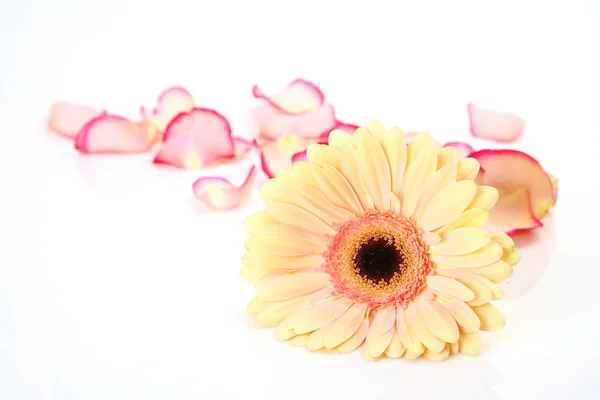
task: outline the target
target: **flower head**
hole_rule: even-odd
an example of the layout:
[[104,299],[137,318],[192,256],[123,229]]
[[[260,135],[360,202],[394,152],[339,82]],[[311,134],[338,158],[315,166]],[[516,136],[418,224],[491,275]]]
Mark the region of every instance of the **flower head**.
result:
[[373,120],[352,135],[340,130],[331,131],[327,145],[313,144],[308,148],[305,161],[295,162],[291,170],[281,171],[261,188],[261,194],[267,209],[246,218],[245,227],[250,236],[246,243],[247,252],[243,259],[242,276],[256,285],[256,294],[247,309],[262,327],[276,327],[277,338],[311,349],[346,353],[361,348],[364,357],[370,360],[383,356],[443,360],[453,353],[478,354],[481,348],[480,331],[495,331],[504,327],[505,319],[489,301],[503,298],[503,292],[496,284],[510,277],[519,257],[511,239],[504,233],[483,230],[490,209],[499,197],[494,187],[476,185],[475,181],[479,168],[478,162],[470,157],[459,160],[452,146],[438,150],[434,140],[426,133],[419,134],[407,145],[402,131],[396,127],[388,130]]

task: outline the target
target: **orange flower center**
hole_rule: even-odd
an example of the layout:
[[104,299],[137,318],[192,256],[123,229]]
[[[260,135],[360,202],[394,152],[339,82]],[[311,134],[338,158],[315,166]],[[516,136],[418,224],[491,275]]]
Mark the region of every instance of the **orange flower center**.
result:
[[324,255],[325,260],[324,269],[331,276],[335,295],[342,295],[359,302],[365,303],[372,308],[380,308],[392,305],[406,306],[414,296],[418,294],[425,285],[425,278],[433,269],[421,231],[408,219],[391,212],[370,211],[360,218],[348,221],[338,227],[338,232],[331,240]]

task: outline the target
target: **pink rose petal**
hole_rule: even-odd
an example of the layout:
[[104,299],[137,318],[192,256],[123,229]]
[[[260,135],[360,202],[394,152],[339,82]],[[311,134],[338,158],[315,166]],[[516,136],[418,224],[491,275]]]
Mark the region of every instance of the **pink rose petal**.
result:
[[266,175],[270,178],[275,177],[276,173],[285,169],[291,169],[292,163],[292,157],[296,154],[305,150],[311,142],[294,135],[287,135],[278,140],[266,144],[261,147],[261,166]]
[[172,120],[165,131],[164,141],[153,162],[167,164],[183,169],[199,169],[217,160],[224,158],[231,158],[235,156],[231,129],[228,121],[225,117],[213,110],[205,108],[194,108],[189,112],[180,114]]
[[304,150],[293,155],[291,160],[292,162],[292,164],[298,161],[306,161],[307,159],[306,150]]
[[90,107],[82,105],[78,105],[65,102],[56,102],[51,106],[48,123],[48,127],[53,131],[62,135],[72,138],[76,136],[83,126],[91,120],[101,115],[106,115],[106,112],[94,109]]
[[501,142],[514,142],[523,134],[524,126],[524,122],[522,118],[512,113],[500,112],[478,107],[472,104],[468,104],[468,110],[471,134],[476,137]]
[[533,215],[533,211],[531,207],[531,201],[529,193],[527,189],[522,186],[509,192],[501,191],[498,201],[495,206],[491,209],[489,219],[485,227],[490,230],[504,231],[511,235],[517,232],[534,229],[543,226],[542,222]]
[[519,188],[525,188],[529,194],[533,216],[539,220],[545,215],[553,203],[554,195],[554,189],[550,179],[537,160],[525,153],[515,150],[493,150],[487,149],[471,153],[469,157],[477,159],[483,171],[483,181],[485,185],[491,185],[502,191],[511,192]]
[[253,166],[242,184],[238,187],[234,186],[231,182],[226,179],[218,177],[202,177],[195,181],[192,186],[193,191],[197,198],[208,207],[216,209],[231,209],[239,206],[245,202],[250,195],[256,174],[256,167]]
[[284,114],[266,104],[256,108],[253,112],[253,117],[258,127],[259,137],[266,140],[275,140],[286,135],[291,134],[309,138],[318,138],[327,130],[332,130],[336,123],[335,113],[334,108],[330,105],[325,105],[312,112],[301,115],[294,115]]
[[451,147],[455,148],[458,158],[461,159],[466,157],[471,153],[475,151],[475,149],[469,144],[468,143],[455,141],[456,142],[450,142],[446,143],[443,147]]
[[136,153],[149,151],[152,147],[153,143],[153,139],[149,131],[147,122],[133,122],[119,116],[103,114],[86,123],[76,136],[74,141],[76,149],[83,153]]
[[232,139],[234,147],[234,156],[236,159],[240,159],[244,157],[248,153],[256,146],[256,142],[254,141],[239,137],[233,137]]
[[144,118],[151,122],[155,126],[157,131],[161,133],[164,132],[171,120],[179,114],[183,112],[190,112],[194,107],[194,101],[190,93],[184,87],[171,87],[162,92],[159,96],[157,102],[157,107],[148,113],[144,107],[142,107],[141,112]]
[[284,90],[271,96],[264,94],[256,84],[252,91],[255,98],[267,101],[273,108],[282,113],[292,115],[299,115],[311,112],[321,107],[324,102],[324,96],[322,92],[317,86],[310,82],[302,79],[296,79],[289,84]]

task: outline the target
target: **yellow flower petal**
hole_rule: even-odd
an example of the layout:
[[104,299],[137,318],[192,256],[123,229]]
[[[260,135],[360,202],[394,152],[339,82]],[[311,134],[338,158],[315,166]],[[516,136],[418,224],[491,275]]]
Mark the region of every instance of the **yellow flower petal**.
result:
[[370,134],[380,142],[385,138],[387,134],[387,130],[380,122],[375,120],[372,120],[367,123],[366,128]]
[[453,221],[447,224],[441,228],[435,231],[440,235],[448,231],[460,228],[471,227],[480,228],[484,226],[489,216],[489,212],[485,210],[481,209],[473,209],[464,212],[458,217]]
[[294,346],[302,347],[306,347],[308,343],[310,337],[312,333],[308,333],[310,334],[305,334],[297,335],[290,339],[290,343]]
[[[402,207],[402,215],[408,218],[412,215],[423,188],[435,172],[437,160],[437,156],[434,149],[430,149],[429,147],[425,147],[421,152],[417,152],[409,159],[409,163],[406,170],[403,181],[400,198]],[[409,148],[415,141],[416,139],[409,144]]]
[[346,311],[353,303],[352,301],[346,298],[329,298],[320,302],[313,304],[299,312],[289,321],[289,326],[293,329],[296,334],[306,333],[320,328],[328,324],[336,319]]
[[265,227],[256,235],[249,238],[247,243],[252,243],[248,246],[253,250],[256,250],[282,256],[301,256],[309,254],[319,254],[325,251],[327,247],[326,241],[322,238],[304,229],[291,225],[278,224]]
[[340,353],[345,354],[353,351],[361,345],[364,341],[366,337],[369,327],[369,323],[366,317],[361,324],[358,330],[347,340],[336,348]]
[[399,194],[402,187],[402,183],[406,167],[407,157],[407,148],[406,146],[403,132],[397,127],[392,127],[390,130],[388,135],[383,139],[382,146],[384,151],[390,168],[392,193]]
[[434,196],[424,209],[421,218],[417,221],[423,230],[428,231],[438,228],[456,219],[465,209],[472,200],[476,192],[476,186],[474,182],[470,181],[459,181],[443,189]]
[[477,191],[473,200],[466,209],[473,209],[478,208],[483,209],[489,211],[495,205],[498,200],[499,196],[498,190],[491,186],[478,186]]
[[270,214],[279,220],[288,224],[303,228],[311,232],[321,235],[331,235],[335,234],[335,230],[314,215],[302,208],[291,204],[275,201],[265,200],[266,207]]
[[340,172],[330,165],[316,162],[310,162],[311,173],[316,185],[323,195],[336,206],[346,209],[357,215],[362,215],[363,211],[362,206],[357,197],[352,187]]
[[448,165],[436,171],[426,185],[425,185],[417,203],[413,216],[414,220],[419,220],[421,217],[426,207],[438,192],[456,182],[456,165]]
[[458,161],[457,179],[458,181],[467,180],[474,180],[478,174],[480,166],[478,161],[473,158],[464,158]]
[[447,312],[445,308],[435,301],[427,299],[423,296],[419,296],[415,301],[418,311],[420,317],[427,329],[437,337],[446,342],[457,342],[459,335],[459,331],[456,322],[452,316]]
[[389,209],[390,202],[391,182],[390,169],[384,152],[379,142],[370,135],[359,135],[354,138],[353,144],[353,148],[360,172],[368,192],[373,200],[376,209],[383,211]]
[[273,271],[255,269],[247,266],[243,266],[240,270],[240,276],[246,281],[250,283],[255,283],[269,274]]
[[482,344],[479,332],[475,332],[471,333],[462,333],[460,337],[458,342],[459,348],[460,353],[469,356],[476,356],[480,354],[481,350]]
[[324,338],[327,334],[330,327],[329,325],[325,325],[314,331],[310,335],[308,341],[306,345],[307,349],[311,351],[316,351],[322,349],[324,346],[323,342]]
[[469,271],[477,274],[489,280],[494,283],[499,283],[507,279],[513,275],[513,267],[504,261],[501,260],[486,266],[475,268],[469,269]]
[[262,327],[277,327],[283,320],[304,308],[310,303],[310,296],[305,296],[303,297],[287,301],[277,302],[272,302],[266,305],[262,311],[257,314],[257,324]]
[[379,333],[383,334],[387,332],[392,329],[395,323],[396,319],[396,306],[387,306],[389,307],[382,308],[378,310],[372,324],[375,326]]
[[475,294],[466,286],[455,279],[437,275],[430,275],[426,277],[427,287],[434,292],[442,295],[456,298],[465,301],[469,301],[475,298]]
[[309,163],[305,161],[298,161],[293,164],[293,171],[298,183],[317,189],[317,187],[311,175]]
[[401,209],[401,203],[399,199],[394,193],[390,193],[390,209],[395,213],[400,213]]
[[394,330],[390,329],[386,333],[381,333],[378,328],[378,324],[376,324],[377,315],[376,313],[375,319],[369,328],[366,339],[365,346],[367,351],[370,356],[375,358],[381,356],[389,345],[391,341],[394,334]]
[[302,185],[290,185],[288,191],[290,188],[290,195],[296,198],[295,204],[310,212],[332,227],[336,224],[342,223],[356,217],[353,213],[345,209],[336,207],[324,196],[317,190],[308,186]]
[[388,347],[385,351],[385,355],[391,358],[400,358],[404,353],[406,349],[402,343],[398,334],[395,328],[391,329],[394,333],[392,338]]
[[439,265],[441,267],[473,268],[488,265],[497,261],[502,257],[503,250],[496,242],[492,241],[483,247],[473,252],[466,254],[453,256],[439,255],[435,254],[431,255],[431,260]]
[[316,254],[312,254],[299,256],[281,256],[269,253],[261,252],[248,252],[241,258],[244,265],[257,270],[262,271],[272,272],[280,270],[293,270],[309,268],[318,268],[323,264],[324,260],[322,256]]
[[364,210],[370,210],[374,209],[374,204],[372,199],[369,194],[364,182],[356,160],[354,154],[353,148],[349,146],[343,149],[341,157],[341,169],[342,173],[353,189],[361,204]]
[[341,154],[340,150],[336,148],[331,146],[313,143],[314,144],[309,145],[306,152],[306,157],[309,162],[315,161],[328,164],[336,168],[339,172],[340,168],[340,158]]
[[287,340],[295,336],[295,333],[289,328],[288,323],[288,322],[291,318],[292,317],[288,317],[277,327],[276,332],[276,339],[282,341]]
[[259,211],[245,218],[243,224],[244,228],[249,234],[253,234],[265,227],[274,224],[281,223],[267,212],[263,210],[264,211]]
[[473,310],[465,302],[455,299],[443,298],[439,297],[435,299],[450,313],[457,323],[461,332],[477,332],[480,328],[480,320]]
[[247,311],[250,316],[254,318],[258,315],[258,313],[264,309],[268,303],[256,297],[253,297],[247,306]]
[[404,353],[403,356],[405,359],[410,360],[415,360],[419,358],[423,353],[418,354],[412,352],[407,349]]
[[475,298],[467,302],[471,306],[475,306],[483,304],[495,299],[503,298],[503,292],[495,285],[490,281],[481,276],[464,269],[446,269],[440,268],[435,271],[441,275],[442,275],[456,279],[466,286],[475,294]]
[[506,323],[504,316],[492,305],[488,303],[488,304],[481,305],[476,307],[472,307],[473,310],[477,315],[480,320],[481,324],[480,330],[484,331],[491,332],[497,331],[503,329]]
[[366,345],[361,347],[361,354],[366,361],[368,361],[373,362],[378,360],[378,358],[376,357],[371,356]]
[[431,246],[432,245],[438,243],[442,240],[441,236],[436,233],[432,232],[425,232],[423,235],[423,239],[427,245]]
[[[438,170],[446,166],[451,165],[457,164],[457,157],[457,153],[455,148],[450,146],[451,147],[445,147],[439,150],[437,156],[437,168]],[[457,165],[456,166],[453,168],[457,168]]]
[[441,352],[434,352],[428,349],[423,353],[423,357],[429,360],[441,362],[447,359],[449,355],[449,349],[448,345],[445,345]]
[[502,257],[502,260],[508,264],[512,266],[516,265],[520,262],[521,258],[520,252],[514,248],[510,249],[512,250],[505,251]]
[[450,343],[448,344],[450,352],[450,356],[451,355],[457,354],[459,350],[459,346],[458,342],[454,343]]
[[283,274],[274,274],[275,276],[269,276],[262,279],[256,283],[256,296],[265,301],[282,301],[289,300],[310,294],[330,285],[330,277],[327,273],[313,272],[303,272],[298,272]]
[[480,249],[491,241],[490,234],[486,231],[476,228],[460,228],[447,232],[442,235],[442,240],[438,243],[431,245],[429,249],[430,254],[447,255],[461,255],[470,253]]
[[407,348],[407,352],[409,352],[417,357],[423,353],[424,349],[422,342],[418,338],[410,326],[408,319],[406,315],[406,310],[399,306],[397,308],[396,326],[397,332],[403,345]]
[[513,240],[509,235],[504,232],[490,232],[490,235],[492,239],[496,242],[504,249],[510,249],[514,248],[515,244]]
[[445,342],[436,337],[425,325],[418,312],[415,302],[409,304],[405,311],[405,315],[412,330],[425,347],[436,353],[442,352]]
[[325,347],[330,348],[334,348],[352,337],[359,329],[364,320],[367,309],[366,305],[360,304],[354,304],[342,315],[338,318],[337,318],[325,337],[323,342]]
[[352,136],[344,130],[336,129],[331,131],[329,135],[328,140],[329,145],[337,148],[341,149],[346,146],[351,144],[352,140]]

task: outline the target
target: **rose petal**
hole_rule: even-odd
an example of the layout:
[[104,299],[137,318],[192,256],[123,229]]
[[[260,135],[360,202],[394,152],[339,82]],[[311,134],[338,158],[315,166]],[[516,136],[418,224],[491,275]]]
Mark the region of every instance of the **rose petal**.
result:
[[529,193],[533,215],[539,221],[547,212],[553,203],[554,189],[550,179],[537,160],[525,153],[515,150],[493,150],[488,149],[475,152],[468,156],[478,160],[483,171],[483,185],[494,186],[502,192],[511,192],[521,187],[525,188]]
[[219,177],[204,177],[200,178],[193,183],[192,189],[197,198],[208,207],[216,209],[231,209],[237,207],[246,201],[251,192],[253,183],[256,175],[256,167],[253,166],[242,184],[238,187],[234,186],[229,180]]
[[453,141],[455,142],[450,142],[446,143],[443,147],[451,147],[455,148],[457,154],[457,158],[460,159],[467,157],[470,153],[474,152],[475,150],[470,144],[463,142]]
[[149,151],[152,147],[153,143],[153,137],[148,127],[148,123],[144,121],[135,123],[119,116],[103,114],[91,120],[81,128],[74,141],[76,149],[83,153],[135,153]]
[[305,151],[308,146],[311,142],[299,137],[295,135],[287,135],[276,141],[274,141],[262,146],[261,151],[261,166],[266,175],[270,178],[275,177],[276,173],[285,169],[291,169],[292,163],[292,157],[298,153]]
[[341,130],[351,135],[353,135],[356,130],[361,127],[357,125],[345,123],[340,121],[336,121],[334,126],[328,129],[321,134],[316,142],[323,144],[327,144],[328,142],[329,134],[334,130]]
[[256,142],[254,141],[239,137],[234,137],[232,138],[234,149],[234,156],[237,160],[242,158],[256,146]]
[[255,125],[257,125],[259,137],[269,140],[275,140],[285,135],[292,134],[309,138],[319,138],[326,131],[331,131],[336,124],[335,113],[334,108],[330,105],[325,105],[311,112],[301,115],[291,115],[283,113],[279,111],[267,104],[255,108],[251,114]]
[[183,169],[199,169],[221,158],[234,158],[234,147],[231,130],[228,120],[216,111],[205,108],[194,108],[190,112],[179,114],[168,126],[164,134],[164,142],[153,162],[168,164]]
[[254,86],[252,92],[255,98],[265,100],[270,105],[278,111],[285,114],[294,115],[299,115],[311,112],[321,107],[324,102],[324,96],[322,92],[317,86],[310,82],[302,79],[296,79],[289,84],[284,90],[271,96],[264,94],[257,85]]
[[147,112],[143,106],[141,112],[144,118],[152,123],[159,132],[164,132],[170,122],[178,115],[183,112],[190,112],[194,107],[194,101],[190,93],[185,88],[176,86],[167,89],[160,94],[157,101],[157,106],[151,112]]
[[478,107],[470,103],[468,103],[468,110],[471,134],[476,137],[501,142],[511,142],[515,141],[523,134],[524,126],[524,122],[522,118],[512,113],[500,112]]
[[308,151],[304,150],[293,155],[291,160],[292,162],[292,164],[298,161],[306,161],[307,159],[306,152]]
[[501,192],[498,200],[495,206],[491,209],[488,221],[485,226],[487,230],[496,231],[504,231],[508,234],[511,235],[518,231],[523,231],[537,228],[543,226],[542,222],[535,217],[532,210],[530,200],[530,194],[526,188],[522,187],[509,192]]
[[550,174],[548,174],[549,178],[550,179],[553,186],[553,200],[552,205],[553,207],[556,203],[558,198],[559,182],[558,178]]
[[55,132],[68,137],[73,138],[77,135],[83,126],[91,120],[101,115],[106,115],[106,111],[102,111],[86,106],[73,104],[65,102],[56,102],[51,107],[49,115],[48,124],[49,129]]

